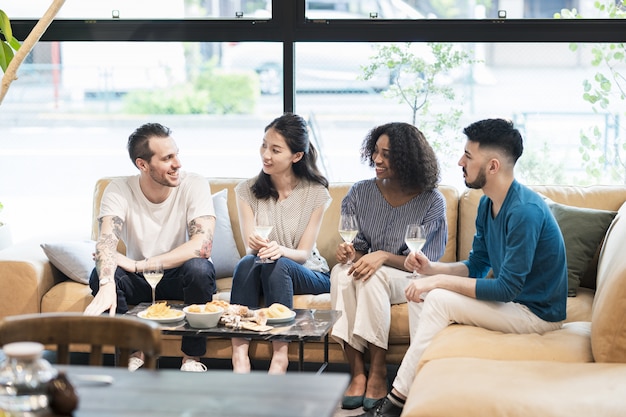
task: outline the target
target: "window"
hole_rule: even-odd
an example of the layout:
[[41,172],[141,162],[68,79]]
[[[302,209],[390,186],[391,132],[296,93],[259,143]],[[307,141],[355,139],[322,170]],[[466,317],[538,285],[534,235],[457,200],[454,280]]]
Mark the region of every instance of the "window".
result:
[[[497,19],[449,20],[422,1],[404,2],[423,14],[426,19],[395,19],[373,18],[306,21],[306,13],[364,13],[354,9],[353,2],[274,0],[273,4],[247,2],[251,10],[266,10],[264,19],[196,19],[200,12],[189,13],[195,3],[186,1],[182,21],[173,13],[163,20],[106,19],[95,23],[71,19],[55,21],[21,70],[0,108],[0,153],[6,174],[0,180],[2,219],[12,222],[16,242],[46,233],[88,236],[92,190],[97,177],[135,174],[124,145],[130,132],[145,121],[158,121],[172,128],[180,149],[184,168],[207,176],[250,177],[260,171],[258,148],[265,125],[285,110],[293,110],[310,120],[314,144],[320,151],[320,165],[331,181],[353,181],[374,175],[359,159],[359,146],[370,127],[391,121],[414,121],[438,147],[444,183],[464,187],[457,163],[463,144],[462,127],[483,117],[510,117],[522,131],[527,145],[517,171],[524,183],[624,184],[624,103],[613,89],[601,108],[583,97],[594,90],[598,72],[610,80],[611,72],[603,65],[594,65],[594,55],[621,46],[626,21],[606,20],[600,26],[581,19],[546,20],[546,9],[535,8],[540,2],[491,1],[495,9],[516,3],[522,16],[541,19]],[[381,69],[367,79],[364,71],[383,47],[406,46],[415,56],[430,61],[433,47],[449,45],[451,52],[466,52],[472,61],[437,73],[433,85],[455,95],[452,101],[441,95],[431,96],[427,113],[393,95],[398,83],[422,82],[428,68],[406,73],[399,67]],[[15,36],[22,38],[35,21],[14,19]],[[573,6],[594,10],[590,2]],[[624,61],[614,65],[623,75]],[[559,2],[550,2],[550,7],[562,7]],[[228,2],[206,1],[205,5]]]

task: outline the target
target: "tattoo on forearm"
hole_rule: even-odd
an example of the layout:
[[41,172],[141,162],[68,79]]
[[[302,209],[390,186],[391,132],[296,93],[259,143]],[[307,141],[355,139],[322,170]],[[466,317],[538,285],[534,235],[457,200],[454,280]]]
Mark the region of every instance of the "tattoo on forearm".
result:
[[206,259],[210,258],[212,250],[212,239],[205,239],[207,240],[203,240],[200,250],[195,253],[201,258],[206,258]]
[[102,234],[96,245],[96,268],[99,276],[106,275],[113,275],[116,265],[116,254],[118,239],[111,234]]

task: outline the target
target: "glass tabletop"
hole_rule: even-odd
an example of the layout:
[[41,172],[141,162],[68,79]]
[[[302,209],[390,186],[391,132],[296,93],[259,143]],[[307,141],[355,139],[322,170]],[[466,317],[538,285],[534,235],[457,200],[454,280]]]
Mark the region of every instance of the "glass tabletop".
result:
[[[242,337],[254,339],[272,340],[273,339],[306,341],[311,340],[322,340],[326,335],[341,315],[341,311],[331,310],[305,309],[294,309],[296,316],[292,321],[270,325],[271,329],[263,332],[228,327],[221,323],[217,327],[205,329],[192,328],[185,319],[171,323],[158,323],[164,334],[192,336],[196,335],[210,337]],[[125,314],[135,316],[149,307],[151,303],[140,303]],[[171,308],[182,310],[187,304],[167,303]]]

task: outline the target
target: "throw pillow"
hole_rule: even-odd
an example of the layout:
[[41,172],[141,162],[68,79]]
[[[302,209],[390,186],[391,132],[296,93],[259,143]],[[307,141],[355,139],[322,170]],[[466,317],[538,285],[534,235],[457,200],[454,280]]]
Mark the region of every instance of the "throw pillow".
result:
[[568,296],[576,296],[581,279],[587,270],[605,236],[608,229],[617,212],[611,211],[575,207],[557,203],[544,197],[554,216],[561,230],[565,242],[568,272]]
[[216,278],[231,277],[237,263],[241,257],[237,248],[232,229],[229,214],[227,202],[228,190],[224,189],[213,194],[213,200],[216,216],[216,222],[212,252],[212,259],[216,272]]
[[72,241],[66,242],[44,243],[40,245],[53,266],[54,266],[69,278],[80,283],[88,284],[90,275],[95,265],[93,258],[93,254],[95,251],[95,241],[90,240],[86,241]]

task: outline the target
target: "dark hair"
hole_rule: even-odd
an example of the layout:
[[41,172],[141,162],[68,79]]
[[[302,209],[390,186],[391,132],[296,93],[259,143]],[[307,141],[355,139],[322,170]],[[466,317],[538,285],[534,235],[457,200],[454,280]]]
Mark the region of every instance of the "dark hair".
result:
[[[273,129],[284,137],[287,145],[292,153],[303,152],[303,157],[297,162],[293,164],[293,171],[297,178],[304,178],[312,182],[319,183],[328,188],[328,181],[321,173],[318,169],[316,164],[317,158],[317,152],[314,147],[309,141],[308,128],[306,121],[300,116],[292,113],[286,113],[275,119],[264,128],[266,133],[269,129]],[[270,176],[261,171],[252,187],[252,190],[255,196],[260,199],[266,199],[270,197],[278,198],[278,193],[271,180]]]
[[361,145],[361,158],[363,162],[368,162],[371,167],[376,166],[372,156],[375,150],[377,140],[384,134],[388,135],[390,148],[389,157],[390,169],[392,169],[404,190],[422,192],[431,190],[437,187],[440,180],[440,172],[437,158],[433,149],[419,129],[409,123],[394,122],[375,127],[368,134]]
[[137,128],[129,137],[127,147],[131,161],[135,164],[136,159],[140,158],[150,162],[153,153],[149,146],[149,139],[153,137],[158,137],[162,138],[169,137],[171,133],[170,129],[158,123],[147,123]]
[[479,143],[479,147],[491,148],[499,150],[509,157],[514,165],[523,152],[523,140],[519,131],[515,129],[512,121],[503,119],[485,119],[474,123],[466,127],[462,132],[467,136],[468,140]]

